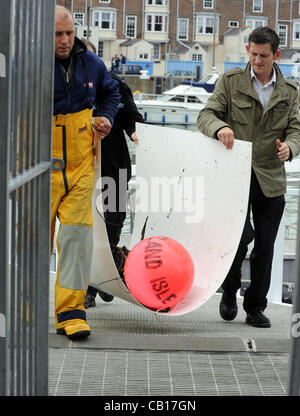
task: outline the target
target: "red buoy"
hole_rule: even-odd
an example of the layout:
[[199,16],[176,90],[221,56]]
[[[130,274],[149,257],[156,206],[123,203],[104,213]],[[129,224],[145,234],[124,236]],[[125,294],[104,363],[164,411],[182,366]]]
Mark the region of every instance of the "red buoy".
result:
[[176,306],[188,293],[192,286],[194,278],[194,266],[193,261],[189,253],[182,244],[171,238],[163,236],[148,237],[136,244],[130,252],[126,260],[124,270],[124,275],[126,284],[130,292],[138,302],[152,310],[164,312],[168,311]]

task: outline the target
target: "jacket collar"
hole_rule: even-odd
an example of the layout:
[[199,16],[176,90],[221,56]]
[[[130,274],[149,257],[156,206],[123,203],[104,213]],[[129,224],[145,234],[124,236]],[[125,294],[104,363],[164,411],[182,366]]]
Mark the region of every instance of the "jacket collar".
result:
[[75,56],[80,54],[84,54],[87,50],[87,48],[86,46],[79,38],[75,37],[74,44],[71,52],[71,56]]
[[[286,85],[282,74],[277,64],[275,63],[273,64],[276,74],[276,86],[269,103],[267,107],[268,108],[275,105],[279,101],[288,99],[288,95],[286,89]],[[259,98],[252,85],[251,78],[250,70],[251,68],[250,63],[248,63],[243,73],[238,86],[237,87],[237,91],[252,97],[259,101]]]

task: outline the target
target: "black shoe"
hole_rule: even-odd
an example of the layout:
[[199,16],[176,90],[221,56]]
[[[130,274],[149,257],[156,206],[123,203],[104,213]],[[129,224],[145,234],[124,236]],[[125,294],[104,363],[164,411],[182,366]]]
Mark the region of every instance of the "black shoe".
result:
[[234,320],[237,314],[238,310],[236,299],[236,295],[235,294],[230,296],[224,293],[223,293],[219,307],[219,311],[221,316],[224,320],[229,321]]
[[102,291],[98,290],[98,293],[102,300],[106,302],[111,302],[114,298],[114,296]]
[[94,307],[96,306],[95,297],[89,293],[86,293],[86,294],[84,302],[84,308],[87,309],[90,307]]
[[248,311],[246,318],[246,323],[255,327],[267,328],[272,326],[269,318],[265,316],[263,312],[261,310],[257,310],[249,313]]

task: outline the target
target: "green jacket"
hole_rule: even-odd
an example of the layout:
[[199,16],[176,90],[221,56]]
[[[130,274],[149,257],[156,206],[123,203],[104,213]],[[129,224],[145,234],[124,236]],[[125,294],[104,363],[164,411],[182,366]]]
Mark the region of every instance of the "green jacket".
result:
[[290,146],[293,158],[300,153],[300,120],[298,104],[298,93],[296,85],[291,81],[284,79],[281,72],[276,64],[274,64],[277,78],[275,89],[267,106],[264,110],[252,85],[250,74],[250,64],[245,69],[235,68],[225,72],[217,84],[214,93],[209,99],[206,106],[199,114],[197,122],[198,127],[202,133],[215,139],[217,131],[221,128],[227,126],[232,128],[236,139],[252,142],[252,166],[264,194],[268,197],[283,195],[286,191],[286,175],[284,163],[280,161],[277,155],[276,138],[286,142]]

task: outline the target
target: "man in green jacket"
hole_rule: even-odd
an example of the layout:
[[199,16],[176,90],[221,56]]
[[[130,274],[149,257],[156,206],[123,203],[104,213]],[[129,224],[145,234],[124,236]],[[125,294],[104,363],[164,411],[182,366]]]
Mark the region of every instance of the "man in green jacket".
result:
[[[233,320],[237,314],[236,293],[241,285],[241,267],[247,252],[247,245],[255,238],[254,247],[250,256],[251,283],[244,295],[243,307],[246,313],[246,323],[256,327],[270,327],[271,323],[268,317],[263,313],[267,305],[267,295],[270,284],[274,244],[285,205],[286,177],[284,162],[292,160],[300,151],[300,121],[298,105],[298,91],[293,82],[285,80],[275,62],[280,56],[278,35],[269,27],[259,27],[250,34],[249,43],[246,47],[249,57],[249,63],[245,69],[235,68],[226,72],[218,82],[214,92],[206,106],[199,114],[197,124],[202,133],[220,141],[230,150],[234,145],[234,139],[252,141],[252,166],[248,212],[240,243],[231,268],[222,285],[223,293],[220,304],[220,315],[225,320]],[[250,213],[252,209],[254,231],[250,222]]]

